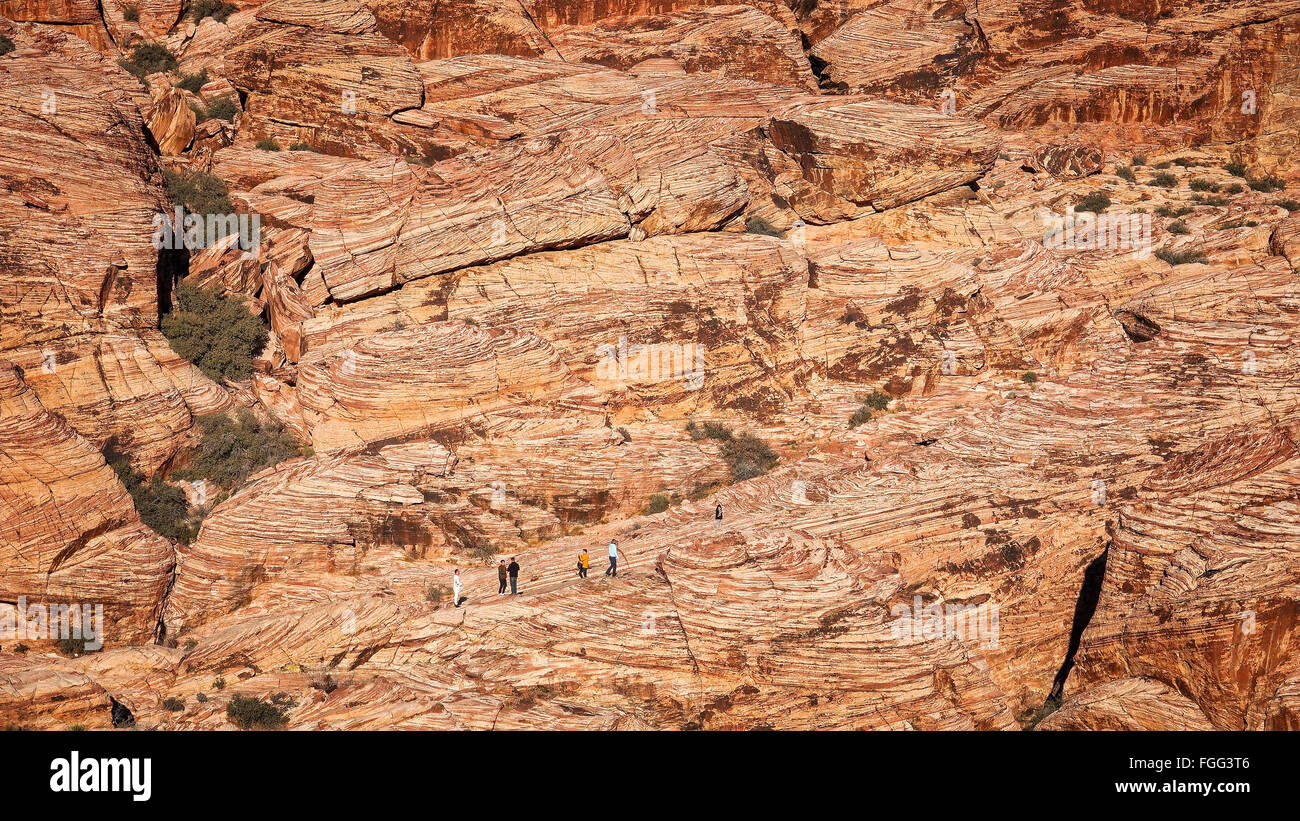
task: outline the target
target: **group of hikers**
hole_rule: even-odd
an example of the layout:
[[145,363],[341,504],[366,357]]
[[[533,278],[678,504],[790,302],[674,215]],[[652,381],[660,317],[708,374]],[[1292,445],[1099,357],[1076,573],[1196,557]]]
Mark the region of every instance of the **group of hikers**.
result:
[[[518,595],[518,576],[521,569],[516,557],[511,556],[508,565],[505,559],[501,559],[498,566],[499,595],[506,595],[508,582],[510,595]],[[614,577],[618,576],[618,560],[620,555],[616,540],[611,539],[607,548],[608,564],[605,572],[605,576]],[[462,582],[458,568],[453,573],[452,585],[454,606],[459,607],[462,603]],[[579,555],[577,562],[578,578],[587,579],[590,562],[588,551],[584,548]],[[715,527],[721,527],[722,517],[722,504],[716,504],[714,514]]]

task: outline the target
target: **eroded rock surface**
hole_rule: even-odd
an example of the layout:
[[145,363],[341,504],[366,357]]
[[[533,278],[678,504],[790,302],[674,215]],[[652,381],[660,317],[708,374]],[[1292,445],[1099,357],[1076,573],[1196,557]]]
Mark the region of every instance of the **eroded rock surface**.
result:
[[[104,604],[105,648],[0,639],[0,724],[226,730],[231,696],[275,697],[291,729],[1294,729],[1300,725],[1300,671],[1295,650],[1298,455],[1296,74],[1300,4],[1179,2],[1155,11],[1113,4],[878,2],[803,3],[273,0],[196,22],[167,0],[137,6],[19,1],[0,3],[0,31],[13,42],[0,73],[0,620],[24,602]],[[248,379],[217,385],[174,352],[157,328],[175,280],[239,296],[269,331]],[[201,502],[180,478],[199,452],[195,416],[238,409],[281,423],[300,451]],[[257,248],[156,249],[152,217],[173,207],[162,170],[214,175],[237,210],[262,219]],[[110,445],[143,474],[185,488],[204,523],[188,545],[149,530],[103,452]],[[178,64],[136,80],[116,65],[140,43],[167,47]],[[497,565],[518,558],[521,596],[498,595]],[[609,540],[620,549],[618,577],[602,576]],[[452,569],[461,570],[464,602],[450,602]]]

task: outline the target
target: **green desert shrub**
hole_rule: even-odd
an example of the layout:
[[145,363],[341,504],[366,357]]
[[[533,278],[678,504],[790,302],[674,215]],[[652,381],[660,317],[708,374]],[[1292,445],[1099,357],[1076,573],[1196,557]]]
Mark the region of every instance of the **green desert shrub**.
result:
[[300,142],[291,143],[289,150],[294,151],[308,151],[316,153],[321,153],[318,149],[306,143]]
[[1276,191],[1284,190],[1286,186],[1285,182],[1278,178],[1272,175],[1248,180],[1248,184],[1253,190],[1266,193]]
[[748,433],[741,433],[722,444],[722,457],[729,465],[733,480],[742,481],[762,475],[772,469],[780,459],[765,441]]
[[891,399],[889,395],[879,390],[875,390],[863,400],[863,405],[874,411],[883,411],[887,409]]
[[1244,163],[1239,161],[1233,161],[1224,165],[1224,169],[1234,176],[1245,178],[1246,176],[1246,167]]
[[255,148],[265,151],[279,152],[281,148],[273,138],[267,137],[257,141]]
[[1275,201],[1275,205],[1283,208],[1289,212],[1293,212],[1300,211],[1300,202],[1294,199],[1288,198]]
[[1225,196],[1214,194],[1195,194],[1192,201],[1200,205],[1216,207],[1221,207],[1228,204],[1228,200]]
[[273,730],[286,728],[288,721],[288,711],[295,703],[285,693],[278,693],[265,700],[255,697],[245,696],[237,694],[233,696],[227,706],[227,718],[242,730],[257,729]]
[[1188,234],[1190,230],[1186,224],[1180,220],[1172,223],[1167,227],[1167,231],[1171,234],[1180,235]]
[[59,652],[66,656],[73,657],[78,657],[86,654],[89,640],[83,637],[81,638],[64,638],[59,640],[57,644]]
[[710,439],[725,441],[732,439],[733,435],[729,428],[719,423],[709,422],[698,424],[692,421],[687,424],[687,430],[693,440]]
[[119,60],[119,65],[127,71],[137,77],[142,79],[150,74],[161,72],[175,71],[178,66],[176,58],[164,45],[157,43],[142,43],[135,46],[130,56]]
[[1202,178],[1195,178],[1189,181],[1188,185],[1191,190],[1206,192],[1217,192],[1219,189],[1219,185],[1210,180]]
[[709,439],[720,441],[722,458],[728,463],[733,481],[741,481],[761,475],[767,472],[778,463],[779,458],[765,441],[748,433],[735,434],[727,427],[718,423],[706,422],[701,425],[690,422],[687,426],[687,431],[694,440]]
[[864,404],[856,409],[849,421],[849,426],[851,430],[871,420],[873,416],[872,410]]
[[143,522],[155,532],[164,537],[185,544],[191,543],[197,534],[201,515],[192,512],[182,490],[167,483],[158,474],[147,482],[142,474],[132,468],[125,455],[117,453],[111,440],[105,452],[105,457],[131,496],[135,507]]
[[185,703],[183,699],[175,697],[167,697],[162,702],[163,709],[173,712],[182,712],[185,708]]
[[197,23],[206,17],[210,17],[220,22],[224,22],[237,10],[234,5],[223,0],[195,0],[190,5],[188,13],[192,20]]
[[1227,194],[1234,195],[1242,193],[1245,189],[1244,186],[1238,183],[1233,183],[1226,186],[1222,190]]
[[1118,166],[1115,171],[1116,176],[1130,183],[1136,182],[1136,176],[1132,168],[1125,166]]
[[656,514],[666,511],[671,505],[671,497],[667,494],[659,493],[651,496],[645,509],[646,513],[651,514]]
[[1186,168],[1194,165],[1194,162],[1187,158],[1181,157],[1173,160],[1174,164],[1180,167]]
[[229,97],[219,97],[206,106],[204,119],[218,119],[228,122],[232,122],[239,113],[239,108]]
[[241,300],[217,295],[182,280],[176,288],[174,309],[162,318],[160,327],[174,351],[194,364],[214,381],[245,379],[251,374],[253,358],[267,342],[267,329],[261,318],[250,313]]
[[1027,385],[1032,386],[1036,384],[1038,380],[1038,375],[1034,372],[1025,372],[1020,378],[1023,383]]
[[756,216],[752,216],[746,219],[745,227],[746,233],[770,236],[779,238],[783,236],[784,232],[774,226],[769,222],[761,217]]
[[1170,161],[1163,161],[1154,165],[1153,168],[1157,170],[1165,170],[1170,168],[1172,164]]
[[1076,206],[1076,211],[1085,212],[1102,213],[1112,204],[1110,198],[1103,192],[1092,192],[1083,198]]
[[1171,173],[1163,172],[1155,175],[1151,178],[1150,184],[1156,186],[1164,188],[1174,188],[1177,184],[1177,178]]
[[175,87],[195,93],[196,93],[209,81],[206,69],[196,73],[183,75],[181,79],[175,83]]
[[199,445],[189,466],[174,473],[177,478],[193,481],[203,479],[225,488],[233,489],[243,484],[247,477],[265,468],[300,455],[302,451],[293,436],[275,420],[261,421],[249,408],[240,408],[233,417],[223,412],[202,416],[197,420],[201,435]]
[[123,8],[123,19],[128,22],[139,22],[139,10],[136,6],[128,5]]
[[11,39],[2,33],[0,33],[0,56],[6,55],[15,50],[15,45]]
[[1155,252],[1155,256],[1163,261],[1173,266],[1192,263],[1202,263],[1206,262],[1206,257],[1202,253],[1189,249],[1180,250],[1160,249]]
[[1186,206],[1180,206],[1176,208],[1168,204],[1164,204],[1154,209],[1154,213],[1158,216],[1169,218],[1174,218],[1183,216],[1193,212],[1194,209]]
[[1147,161],[1147,157],[1145,155],[1137,154],[1132,156],[1132,166],[1137,167],[1145,166]]
[[234,207],[229,198],[227,188],[221,180],[213,175],[196,170],[178,171],[164,170],[164,176],[169,195],[173,202],[182,206],[187,212],[201,215],[234,213]]

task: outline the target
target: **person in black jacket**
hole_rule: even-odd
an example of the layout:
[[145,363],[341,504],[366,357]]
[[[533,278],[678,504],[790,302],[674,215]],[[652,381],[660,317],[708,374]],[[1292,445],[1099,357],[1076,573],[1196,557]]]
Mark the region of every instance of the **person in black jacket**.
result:
[[520,566],[516,560],[516,557],[512,557],[507,569],[511,591],[511,594],[518,594],[517,585]]
[[714,519],[716,528],[721,528],[723,516],[721,503],[717,503],[715,507]]
[[503,558],[499,563],[498,569],[499,589],[499,594],[506,594],[507,584],[507,571],[506,562]]

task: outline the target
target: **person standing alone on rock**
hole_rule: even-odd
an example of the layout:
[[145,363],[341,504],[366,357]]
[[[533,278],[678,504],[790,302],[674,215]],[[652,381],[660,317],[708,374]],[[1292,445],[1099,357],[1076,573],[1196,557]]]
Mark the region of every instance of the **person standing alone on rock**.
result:
[[520,565],[516,562],[516,557],[512,557],[507,569],[510,584],[511,594],[518,594],[517,586],[520,569]]
[[505,559],[501,559],[498,566],[499,594],[505,594],[507,587],[507,572],[506,561]]
[[617,577],[617,566],[618,550],[616,541],[611,540],[608,546],[608,554],[609,564],[605,572],[606,576]]
[[459,607],[461,602],[462,583],[458,568],[454,572],[452,581],[453,591],[453,602],[456,607]]
[[722,507],[720,503],[716,503],[714,515],[715,527],[719,529],[722,527],[722,520],[723,518]]
[[578,561],[578,574],[580,578],[587,578],[587,576],[589,565],[589,556],[587,550],[584,548],[580,554]]

